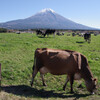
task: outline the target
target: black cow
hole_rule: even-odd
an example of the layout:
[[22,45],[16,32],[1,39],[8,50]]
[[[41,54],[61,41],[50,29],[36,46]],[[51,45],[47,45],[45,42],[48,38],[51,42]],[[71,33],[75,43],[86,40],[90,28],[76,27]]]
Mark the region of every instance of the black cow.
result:
[[44,34],[44,32],[40,30],[36,30],[36,35],[40,35],[43,36]]
[[61,36],[65,34],[63,33],[61,33],[57,32],[56,35]]
[[57,31],[56,35],[60,36],[62,35],[58,32]]
[[89,44],[91,40],[91,34],[89,33],[85,33],[84,36],[84,38]]
[[47,34],[48,37],[50,34],[54,34],[55,32],[55,30],[51,29],[47,29],[44,34],[44,38]]
[[72,33],[73,38],[76,34],[74,33]]

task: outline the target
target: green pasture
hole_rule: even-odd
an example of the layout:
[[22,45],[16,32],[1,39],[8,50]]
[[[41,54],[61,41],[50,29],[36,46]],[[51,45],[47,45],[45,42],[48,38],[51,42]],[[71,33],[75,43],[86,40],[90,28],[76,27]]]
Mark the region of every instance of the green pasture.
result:
[[[36,99],[43,100],[60,100],[64,99],[71,100],[100,100],[100,35],[96,36],[92,35],[91,39],[91,43],[87,43],[83,38],[84,37],[74,36],[76,37],[69,36],[68,37],[66,32],[64,36],[57,36],[53,37],[53,35],[51,35],[48,37],[44,38],[40,36],[36,36],[36,34],[24,33],[20,34],[10,33],[0,33],[0,61],[2,69],[2,90],[0,93],[0,100],[38,100]],[[98,79],[98,83],[97,85],[98,89],[96,94],[94,95],[90,95],[88,91],[86,89],[84,82],[84,80],[79,81],[81,82],[75,81],[74,84],[74,89],[75,93],[74,94],[70,94],[70,84],[68,83],[66,90],[67,91],[63,91],[62,88],[65,82],[66,76],[67,75],[57,76],[53,75],[49,74],[49,73],[45,75],[45,80],[47,85],[46,87],[42,86],[42,83],[39,72],[35,78],[34,85],[33,87],[30,87],[30,83],[32,75],[32,68],[34,60],[34,52],[36,49],[37,48],[46,48],[63,49],[67,49],[76,51],[80,52],[86,56],[88,60],[90,67],[91,70],[95,78],[96,77]],[[77,88],[80,83],[82,83],[83,88]]]

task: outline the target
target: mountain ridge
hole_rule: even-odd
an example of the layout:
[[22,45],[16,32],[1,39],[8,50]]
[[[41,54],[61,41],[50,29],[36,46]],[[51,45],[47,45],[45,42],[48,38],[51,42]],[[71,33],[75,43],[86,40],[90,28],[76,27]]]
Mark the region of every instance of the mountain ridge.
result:
[[59,14],[57,14],[54,10],[47,8],[48,9],[44,9],[32,16],[24,19],[20,19],[6,22],[4,23],[0,23],[0,27],[11,29],[70,29],[85,30],[95,30],[96,28],[89,27],[78,23],[72,21],[64,17]]

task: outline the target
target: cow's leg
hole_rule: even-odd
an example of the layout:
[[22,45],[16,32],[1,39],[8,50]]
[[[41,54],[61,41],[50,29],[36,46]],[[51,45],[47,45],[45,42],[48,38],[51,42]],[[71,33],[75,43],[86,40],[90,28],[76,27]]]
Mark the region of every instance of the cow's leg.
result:
[[32,79],[31,86],[33,86],[33,82],[35,77],[38,72],[39,71],[35,68],[33,71],[32,75]]
[[88,43],[92,42],[91,41],[90,37],[88,40]]
[[64,92],[66,87],[66,86],[69,80],[69,79],[68,75],[65,83],[63,87]]
[[71,93],[74,93],[73,88],[74,76],[75,75],[71,75],[70,77],[70,81],[71,89]]
[[46,86],[46,84],[44,80],[44,77],[42,73],[40,73],[41,78],[42,80],[43,86]]

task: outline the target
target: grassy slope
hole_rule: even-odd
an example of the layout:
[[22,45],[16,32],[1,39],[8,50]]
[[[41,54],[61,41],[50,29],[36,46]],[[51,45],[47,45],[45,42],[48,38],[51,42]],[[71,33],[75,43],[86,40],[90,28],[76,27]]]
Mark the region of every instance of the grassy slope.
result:
[[[76,98],[83,99],[81,98],[88,99],[94,98],[98,99],[99,98],[100,92],[100,76],[99,78],[100,72],[100,35],[98,36],[93,36],[92,34],[92,40],[90,44],[89,44],[85,42],[84,41],[83,37],[81,37],[75,36],[77,37],[67,36],[66,34],[63,36],[56,36],[54,39],[52,35],[48,38],[40,38],[38,37],[34,34],[16,34],[11,33],[7,34],[0,34],[0,62],[2,65],[2,85],[5,86],[9,85],[9,87],[3,87],[4,90],[8,93],[12,93],[12,96],[11,94],[7,94],[13,98],[15,98],[20,99],[18,98],[24,99],[28,98],[29,99],[33,99],[30,97],[41,98],[47,98],[56,99],[54,98],[62,99],[60,98],[67,99],[65,98],[71,99]],[[47,84],[47,87],[43,87],[42,84],[41,79],[39,75],[39,72],[35,79],[34,83],[34,87],[32,88],[29,87],[30,83],[32,70],[32,66],[34,61],[34,52],[36,48],[44,48],[42,47],[47,48],[66,49],[74,50],[80,52],[86,56],[89,62],[89,64],[94,76],[98,78],[98,93],[99,95],[89,96],[85,94],[89,93],[86,91],[86,88],[82,89],[79,89],[77,88],[78,84],[76,81],[74,85],[74,89],[77,94],[72,95],[69,93],[68,93],[70,88],[69,83],[65,93],[62,89],[62,87],[65,81],[66,76],[65,75],[61,76],[54,76],[49,74],[45,75],[45,79]],[[4,96],[7,93],[3,92],[1,92],[0,98],[2,94],[3,93]],[[83,80],[82,83],[85,88],[84,82]],[[13,84],[16,87],[12,87]]]

